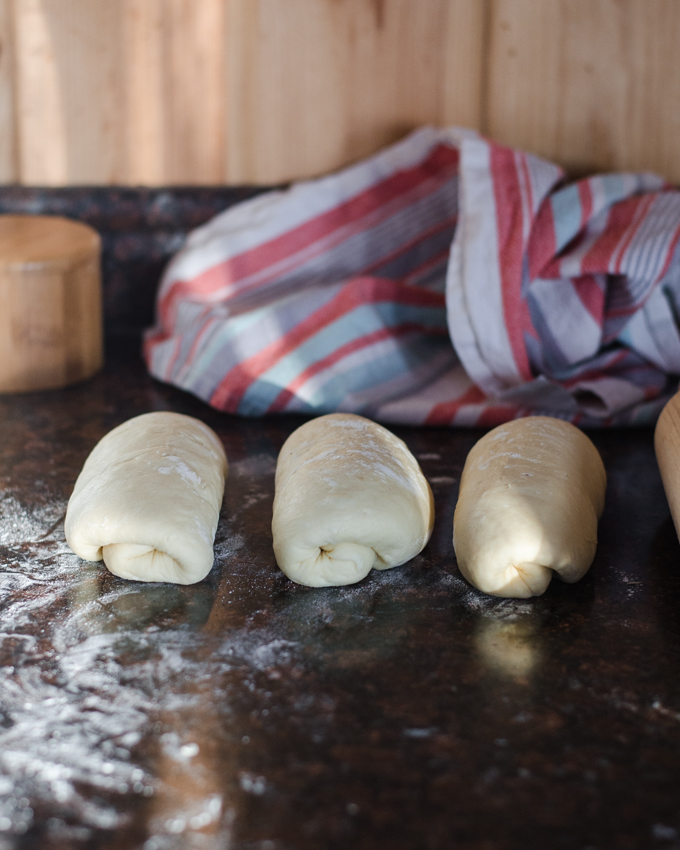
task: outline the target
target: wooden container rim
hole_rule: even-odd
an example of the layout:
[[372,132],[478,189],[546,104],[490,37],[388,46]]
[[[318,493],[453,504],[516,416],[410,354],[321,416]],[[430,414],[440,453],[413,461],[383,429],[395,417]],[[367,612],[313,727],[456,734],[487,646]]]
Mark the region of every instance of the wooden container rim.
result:
[[[38,271],[48,267],[57,268],[70,268],[75,264],[99,254],[101,250],[101,238],[98,232],[89,225],[63,216],[22,213],[1,213],[0,218],[0,268],[7,270]],[[12,256],[9,244],[11,238],[6,237],[3,245],[3,226],[10,221],[16,225],[30,222],[23,235],[18,227],[16,234],[17,242],[23,238],[25,246],[29,246],[29,257]],[[35,239],[37,243],[44,243],[47,238],[54,240],[54,250],[45,252],[40,257],[37,249],[35,258],[30,256],[30,240]],[[62,231],[41,237],[40,228],[46,233],[51,225]],[[63,239],[66,244],[62,246],[57,243]],[[3,256],[3,250],[7,251],[10,256]]]

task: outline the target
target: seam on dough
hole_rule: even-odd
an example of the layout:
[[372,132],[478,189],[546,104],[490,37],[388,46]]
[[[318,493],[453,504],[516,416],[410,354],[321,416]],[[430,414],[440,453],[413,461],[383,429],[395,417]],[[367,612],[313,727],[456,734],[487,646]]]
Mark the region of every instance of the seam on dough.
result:
[[[512,564],[517,573],[522,583],[530,592],[532,596],[535,595],[533,589],[526,579],[526,571],[519,565]],[[553,570],[553,568],[546,565],[535,563],[532,562],[532,566],[537,566],[549,570]]]

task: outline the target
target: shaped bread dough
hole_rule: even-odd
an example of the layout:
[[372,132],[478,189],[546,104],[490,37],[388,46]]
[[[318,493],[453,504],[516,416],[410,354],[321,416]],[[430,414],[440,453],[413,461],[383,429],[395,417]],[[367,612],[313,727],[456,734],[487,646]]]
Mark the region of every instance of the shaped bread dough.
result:
[[153,412],[128,420],[104,436],[89,455],[77,480],[68,506],[65,524],[66,539],[73,551],[86,561],[103,560],[112,573],[127,579],[191,584],[203,580],[213,565],[213,545],[227,472],[227,460],[220,440],[210,428],[192,417],[169,412]]
[[676,532],[680,540],[680,392],[677,392],[665,405],[659,417],[655,430],[654,439],[655,453],[665,492]]
[[277,463],[272,527],[274,551],[279,568],[294,582],[314,587],[335,586],[357,583],[374,567],[384,570],[405,563],[421,551],[430,537],[434,515],[432,494],[417,462],[404,443],[385,428],[365,418],[350,414],[330,414],[313,420],[298,428],[284,443]]
[[512,421],[494,429],[477,442],[468,455],[461,478],[459,499],[454,514],[454,547],[460,570],[468,581],[484,592],[495,596],[524,598],[542,594],[546,589],[554,571],[566,582],[577,582],[588,570],[594,557],[597,541],[597,522],[603,511],[606,479],[603,463],[593,443],[575,426],[549,417],[537,416]]

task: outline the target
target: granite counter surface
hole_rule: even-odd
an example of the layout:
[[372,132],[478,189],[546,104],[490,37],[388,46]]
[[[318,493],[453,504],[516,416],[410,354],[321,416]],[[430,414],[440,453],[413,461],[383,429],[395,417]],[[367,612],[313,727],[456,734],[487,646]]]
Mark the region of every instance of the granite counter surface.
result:
[[[654,460],[650,430],[593,433],[608,470],[609,484],[596,561],[586,578],[571,587],[555,580],[543,597],[526,601],[493,599],[470,588],[457,571],[451,543],[452,518],[463,461],[481,432],[395,428],[419,460],[436,496],[437,520],[431,543],[416,560],[347,588],[311,589],[290,583],[275,567],[270,528],[276,452],[302,418],[240,419],[217,413],[195,399],[149,378],[134,351],[113,346],[104,372],[89,382],[56,392],[0,398],[0,850],[137,850],[223,850],[397,850],[455,848],[470,850],[617,850],[680,847],[680,553]],[[214,428],[226,447],[231,466],[216,543],[216,564],[206,580],[191,587],[130,583],[72,555],[64,540],[63,515],[75,478],[94,443],[122,420],[150,410],[173,410],[197,416]]]

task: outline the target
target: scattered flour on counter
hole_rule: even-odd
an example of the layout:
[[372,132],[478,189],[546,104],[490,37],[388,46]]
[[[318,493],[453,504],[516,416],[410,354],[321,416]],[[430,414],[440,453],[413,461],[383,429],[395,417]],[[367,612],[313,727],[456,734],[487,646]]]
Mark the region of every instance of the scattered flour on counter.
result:
[[[483,597],[454,574],[406,565],[374,574],[363,584],[334,589],[332,593],[294,591],[264,612],[243,602],[258,581],[271,581],[267,568],[253,564],[246,536],[231,533],[228,513],[220,524],[215,547],[218,575],[190,589],[156,584],[142,586],[112,577],[101,565],[82,562],[68,549],[59,519],[66,507],[65,501],[49,509],[26,509],[11,495],[0,496],[0,597],[0,806],[0,843],[19,839],[40,821],[49,837],[73,850],[94,846],[98,832],[128,829],[136,810],[147,812],[150,833],[143,850],[183,850],[189,846],[215,850],[229,846],[235,812],[225,791],[228,785],[222,772],[209,773],[212,738],[201,732],[201,723],[220,730],[228,744],[234,702],[255,691],[261,679],[280,680],[305,661],[305,644],[323,635],[333,649],[341,638],[372,651],[373,636],[365,627],[376,609],[409,599],[415,587],[440,587],[439,604],[449,606],[452,598],[472,610],[510,619],[531,610],[531,603]],[[259,773],[239,772],[236,764],[237,791],[264,797],[272,787]],[[324,715],[311,730],[322,736],[333,706],[319,710],[298,701],[293,708],[297,716]],[[239,596],[241,605],[227,606],[217,634],[202,629],[216,606]],[[192,787],[197,776],[206,779],[194,796],[177,791]],[[393,652],[402,638],[395,633],[393,645],[384,637],[386,651]],[[408,729],[405,736],[417,739],[430,730]],[[318,626],[329,620],[334,630]],[[231,609],[239,609],[231,626]]]
[[296,644],[290,641],[282,639],[277,639],[266,642],[268,635],[261,633],[253,632],[240,639],[238,647],[228,645],[240,658],[247,661],[257,670],[266,670],[278,666],[289,666],[293,660],[292,651]]
[[[202,759],[201,742],[183,736],[187,725],[205,709],[204,693],[219,693],[222,701],[213,710],[229,714],[230,670],[239,669],[240,677],[292,662],[295,645],[266,629],[253,629],[247,624],[217,637],[206,635],[183,620],[174,626],[172,616],[164,628],[154,625],[154,611],[163,612],[174,605],[212,606],[212,592],[207,584],[188,590],[166,585],[149,585],[143,588],[110,576],[101,565],[83,562],[68,549],[60,521],[66,502],[46,510],[26,508],[7,492],[0,497],[0,700],[0,850],[31,830],[38,819],[47,837],[74,849],[90,845],[96,832],[128,828],[135,806],[129,798],[148,798],[159,811],[151,818],[152,837],[145,842],[147,848],[203,847],[214,850],[229,841],[231,811],[215,788],[166,808],[176,792],[153,755],[156,740],[165,759],[188,771]],[[231,536],[216,545],[216,561],[225,560],[244,548],[244,538]],[[212,825],[210,835],[196,832]]]
[[239,779],[241,788],[248,793],[251,793],[257,796],[263,795],[266,791],[267,785],[265,777],[261,776],[257,776],[247,772],[241,772]]
[[22,505],[10,491],[0,491],[0,546],[9,546],[22,544],[28,541],[35,541],[50,530],[52,526],[65,516],[67,504],[66,500],[54,501],[49,507],[37,508],[28,508]]
[[229,463],[229,468],[227,482],[229,477],[253,479],[254,478],[271,478],[274,474],[276,466],[276,460],[269,454],[255,454],[239,460]]
[[468,586],[468,591],[460,601],[470,610],[486,614],[500,620],[511,620],[535,613],[535,604],[531,604],[533,600],[504,598],[487,595]]
[[237,534],[229,535],[224,539],[220,539],[221,536],[218,530],[217,538],[214,545],[215,561],[216,563],[222,560],[225,560],[244,548],[245,546],[245,539],[243,535]]

